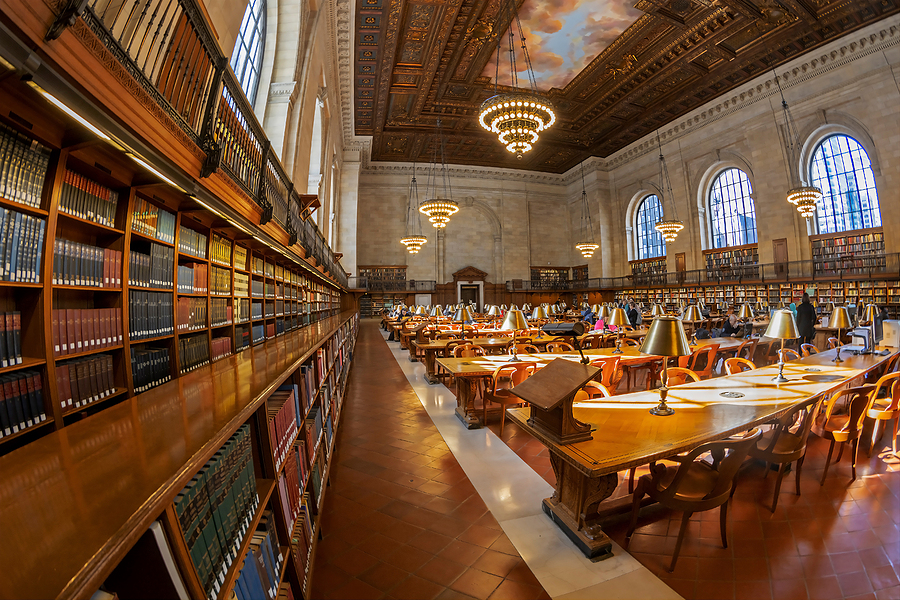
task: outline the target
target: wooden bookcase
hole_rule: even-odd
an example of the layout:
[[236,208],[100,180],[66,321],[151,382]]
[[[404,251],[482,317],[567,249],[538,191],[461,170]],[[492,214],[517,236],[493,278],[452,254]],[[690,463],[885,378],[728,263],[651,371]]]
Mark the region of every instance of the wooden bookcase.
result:
[[572,267],[572,277],[573,281],[585,281],[589,279],[588,265],[581,265]]
[[854,231],[853,233],[827,234],[810,236],[810,243],[815,272],[825,275],[832,273],[839,274],[864,274],[874,268],[885,268],[885,247],[883,231],[881,227]]
[[531,266],[531,277],[532,285],[536,285],[540,289],[555,289],[565,282],[569,281],[569,267],[551,267]]
[[731,247],[725,249],[707,250],[703,251],[706,263],[707,277],[713,279],[717,278],[727,280],[739,277],[752,278],[759,276],[759,257],[757,244]]
[[368,288],[371,290],[388,291],[403,291],[406,289],[407,275],[407,266],[379,266],[367,265],[358,267],[359,277],[363,277],[368,279]]
[[631,261],[630,264],[633,282],[637,285],[652,285],[665,284],[667,275],[666,257],[658,257],[654,258]]

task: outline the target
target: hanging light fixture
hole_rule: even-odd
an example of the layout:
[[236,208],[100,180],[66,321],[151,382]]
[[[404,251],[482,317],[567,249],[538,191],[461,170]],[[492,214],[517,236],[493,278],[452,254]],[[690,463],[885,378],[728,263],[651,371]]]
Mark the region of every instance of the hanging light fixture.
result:
[[[442,122],[438,119],[438,139],[433,150],[433,154],[426,194],[426,201],[419,206],[419,212],[428,216],[434,228],[444,228],[452,216],[459,211],[459,206],[452,198],[452,191],[449,181],[449,176],[447,172],[444,157],[444,140],[442,132]],[[438,197],[439,193],[437,184],[436,165],[436,157],[438,144],[440,146],[441,162],[442,197]]]
[[427,241],[427,237],[422,232],[420,218],[416,208],[418,204],[418,194],[416,178],[416,165],[413,161],[413,175],[410,182],[408,194],[408,202],[407,219],[406,236],[399,241],[404,244],[410,254],[417,254]]
[[[539,138],[539,133],[551,127],[557,119],[551,103],[537,93],[536,81],[519,16],[515,0],[510,0],[510,27],[508,33],[508,49],[510,60],[510,76],[512,91],[501,93],[499,89],[499,72],[500,52],[498,46],[494,95],[483,102],[479,110],[479,123],[484,129],[497,135],[499,141],[520,160],[524,153],[530,151]],[[518,33],[529,82],[530,91],[520,91],[518,85],[518,70],[516,63],[514,27]]]
[[596,250],[599,248],[599,244],[595,243],[590,212],[585,187],[583,161],[581,165],[582,190],[581,211],[581,229],[585,236],[584,240],[577,243],[575,247],[581,252],[584,258],[591,258]]
[[799,168],[801,144],[799,131],[793,118],[783,92],[777,72],[773,69],[776,84],[782,99],[782,109],[785,122],[784,142],[788,163],[788,171],[791,189],[786,194],[787,201],[795,206],[797,210],[808,221],[815,213],[818,203],[823,197],[822,190],[818,187],[807,185],[800,178]]
[[668,195],[672,208],[673,219],[663,219],[656,223],[655,228],[662,236],[664,240],[668,243],[675,241],[679,232],[684,229],[684,225],[682,221],[677,219],[677,215],[674,200],[674,196],[664,156],[662,152],[661,140],[658,130],[657,135],[659,148],[660,170],[659,192],[664,196],[660,202],[660,206],[664,208],[665,196]]

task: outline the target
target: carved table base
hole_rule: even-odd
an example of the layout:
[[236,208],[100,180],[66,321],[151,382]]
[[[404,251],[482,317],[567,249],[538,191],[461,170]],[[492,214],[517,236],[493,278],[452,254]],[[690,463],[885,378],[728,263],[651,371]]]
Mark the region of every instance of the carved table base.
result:
[[457,416],[468,429],[476,429],[482,426],[480,419],[477,417],[474,404],[477,382],[477,378],[457,377],[457,399],[458,405],[455,411]]
[[436,377],[436,368],[435,353],[426,349],[424,361],[426,369],[426,372],[424,376],[425,381],[429,384],[434,385],[441,383],[440,379]]

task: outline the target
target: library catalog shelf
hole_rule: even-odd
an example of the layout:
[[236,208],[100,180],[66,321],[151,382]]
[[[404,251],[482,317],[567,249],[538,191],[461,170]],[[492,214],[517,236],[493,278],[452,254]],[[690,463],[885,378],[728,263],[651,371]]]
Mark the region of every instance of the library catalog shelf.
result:
[[4,367],[0,367],[0,375],[20,370],[41,366],[46,364],[46,360],[32,357],[23,357],[21,363]]
[[117,388],[108,395],[91,402],[82,402],[80,406],[67,407],[62,413],[64,417],[79,413],[88,410],[93,407],[97,407],[128,394],[127,388]]
[[170,248],[174,248],[176,244],[159,239],[155,237],[138,231],[134,229],[130,230],[130,235],[137,238],[162,245]]
[[72,222],[104,234],[109,235],[121,236],[125,234],[124,230],[112,227],[73,215],[62,211],[57,211],[58,219]]
[[58,355],[53,358],[56,362],[88,356],[100,353],[116,351],[124,348],[123,344],[120,343],[115,345],[72,353]]
[[12,433],[1,438],[0,439],[5,442],[25,436],[30,433],[33,433],[46,427],[45,426],[54,424],[54,418],[48,415],[45,420],[20,430],[18,432]]

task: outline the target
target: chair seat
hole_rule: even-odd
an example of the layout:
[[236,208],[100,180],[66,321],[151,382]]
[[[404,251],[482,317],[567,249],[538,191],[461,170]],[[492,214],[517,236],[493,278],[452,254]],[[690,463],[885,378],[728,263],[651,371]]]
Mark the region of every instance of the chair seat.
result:
[[[695,502],[704,499],[713,489],[718,478],[718,473],[707,464],[702,462],[693,462],[681,481],[677,492],[674,497],[675,500],[682,500]],[[678,471],[679,466],[669,466],[660,479],[658,490],[662,491],[670,485]]]
[[[798,451],[803,446],[804,441],[793,435],[782,434],[779,438],[770,452],[775,455],[787,455]],[[757,445],[757,449],[763,451],[768,448],[773,436],[777,430],[773,429],[763,433]]]
[[850,419],[849,415],[832,414],[829,419],[824,415],[818,415],[813,425],[813,432],[820,437],[826,437],[831,436],[836,432],[843,430],[847,425]]
[[502,389],[488,395],[488,399],[493,402],[505,405],[514,404],[519,404],[524,402],[522,399],[508,391]]
[[873,415],[874,412],[884,412],[888,411],[892,403],[892,398],[885,398],[883,399],[878,399],[873,402],[869,409],[869,416],[874,418]]

